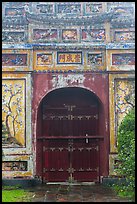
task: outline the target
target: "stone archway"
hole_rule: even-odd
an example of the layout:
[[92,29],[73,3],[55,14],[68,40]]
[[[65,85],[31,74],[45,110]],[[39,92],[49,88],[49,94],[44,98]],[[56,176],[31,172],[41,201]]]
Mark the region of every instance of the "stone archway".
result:
[[[75,87],[69,87],[65,88],[60,88],[50,92],[43,98],[39,106],[38,112],[37,127],[37,169],[40,169],[41,173],[40,174],[44,182],[51,181],[57,182],[70,180],[81,181],[94,181],[99,182],[100,178],[100,148],[101,144],[100,140],[104,140],[103,139],[102,131],[104,123],[100,123],[103,117],[103,105],[100,100],[95,94],[88,90],[83,88]],[[102,152],[102,146],[101,149]]]

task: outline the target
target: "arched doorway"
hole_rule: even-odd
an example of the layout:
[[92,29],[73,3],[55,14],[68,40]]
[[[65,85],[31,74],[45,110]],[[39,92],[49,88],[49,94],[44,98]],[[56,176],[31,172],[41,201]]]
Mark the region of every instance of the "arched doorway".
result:
[[94,181],[98,182],[100,174],[100,139],[102,138],[101,131],[103,124],[101,126],[101,121],[103,117],[103,107],[101,102],[97,96],[93,93],[83,88],[70,87],[68,88],[62,88],[52,91],[45,96],[42,100],[39,107],[38,116],[37,127],[38,125],[37,131],[39,134],[38,138],[39,150],[37,154],[37,160],[39,159],[42,161],[38,163],[40,163],[42,172],[41,174],[43,182],[49,182],[76,181]]

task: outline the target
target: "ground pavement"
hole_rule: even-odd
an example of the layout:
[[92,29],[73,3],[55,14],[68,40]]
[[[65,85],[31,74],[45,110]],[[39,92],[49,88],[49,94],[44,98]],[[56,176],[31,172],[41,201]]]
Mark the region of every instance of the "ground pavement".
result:
[[130,200],[123,198],[119,198],[110,188],[100,184],[81,184],[77,185],[71,184],[45,184],[34,187],[33,189],[31,189],[29,190],[35,193],[31,202],[131,202]]

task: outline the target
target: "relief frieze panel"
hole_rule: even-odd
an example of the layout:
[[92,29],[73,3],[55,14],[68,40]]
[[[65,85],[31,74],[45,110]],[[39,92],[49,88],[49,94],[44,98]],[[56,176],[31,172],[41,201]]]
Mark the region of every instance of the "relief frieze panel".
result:
[[118,65],[116,66],[121,65],[135,65],[135,54],[133,53],[122,53],[120,54],[112,54],[112,65]]
[[5,8],[5,16],[12,16],[10,17],[15,16],[21,16],[25,14],[25,12],[24,8]]
[[26,66],[28,65],[27,60],[27,54],[13,54],[5,53],[7,54],[2,54],[2,66]]
[[85,41],[105,41],[105,37],[106,39],[105,34],[105,29],[82,29],[82,38],[81,36],[82,39],[80,40]]
[[135,31],[115,31],[114,38],[115,41],[120,42],[134,42],[135,40]]
[[69,41],[78,41],[78,34],[77,29],[63,29],[62,32],[62,40],[66,42]]
[[102,53],[88,53],[87,56],[87,64],[89,65],[93,65],[102,66],[104,62],[103,55]]
[[33,29],[33,40],[42,41],[57,41],[58,37],[58,34],[57,29]]
[[37,8],[37,12],[44,14],[53,14],[54,12],[54,4],[39,4],[35,7]]
[[133,7],[115,7],[114,6],[113,11],[116,12],[122,13],[126,15],[133,14],[134,12]]
[[70,3],[68,4],[62,3],[58,4],[57,5],[57,13],[62,14],[80,14],[81,12],[81,4],[79,3],[75,4],[77,3]]
[[25,31],[24,33],[24,31],[20,32],[8,31],[3,31],[2,34],[2,41],[5,42],[14,42],[14,43],[18,42],[22,42],[26,41]]
[[2,163],[2,171],[27,171],[27,161],[5,161],[3,162]]
[[107,5],[107,11],[109,12],[113,12],[123,14],[126,16],[134,13],[133,3],[132,5],[133,2],[108,2]]
[[37,53],[37,64],[38,66],[49,65],[53,64],[52,53],[47,53],[49,54],[43,53]]
[[89,2],[85,4],[85,13],[87,14],[98,13],[102,12],[102,3],[101,2],[99,3],[93,2],[95,3],[91,2],[93,3]]

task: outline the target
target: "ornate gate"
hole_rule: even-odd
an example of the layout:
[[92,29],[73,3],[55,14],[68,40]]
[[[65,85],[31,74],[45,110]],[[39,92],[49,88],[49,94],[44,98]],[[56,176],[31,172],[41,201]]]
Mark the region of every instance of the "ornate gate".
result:
[[54,106],[50,106],[43,103],[42,111],[43,113],[43,125],[42,123],[43,137],[43,181],[74,181],[72,180],[81,181],[99,181],[99,143],[96,137],[98,132],[98,104],[86,105],[78,105],[78,103],[64,105],[66,104],[61,104]]

